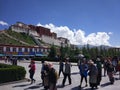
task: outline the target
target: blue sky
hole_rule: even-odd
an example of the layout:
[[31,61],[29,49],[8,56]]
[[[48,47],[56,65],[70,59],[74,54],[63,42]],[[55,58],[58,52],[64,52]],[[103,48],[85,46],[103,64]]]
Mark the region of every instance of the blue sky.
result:
[[30,24],[43,26],[51,29],[51,31],[56,32],[58,36],[62,36],[69,39],[72,44],[86,44],[99,45],[103,45],[120,46],[120,41],[119,37],[120,31],[119,33],[120,27],[120,0],[0,0],[0,30],[7,28],[12,24],[14,24],[18,21],[22,22],[26,24]]

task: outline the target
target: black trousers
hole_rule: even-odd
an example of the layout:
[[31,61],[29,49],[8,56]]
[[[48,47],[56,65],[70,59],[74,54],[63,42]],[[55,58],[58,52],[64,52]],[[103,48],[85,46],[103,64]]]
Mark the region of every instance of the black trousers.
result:
[[61,73],[61,71],[63,75],[63,69],[60,69],[59,72],[59,77]]
[[85,76],[81,75],[81,79],[80,84],[81,85],[83,81],[84,78],[87,85],[87,76]]
[[65,85],[66,79],[68,77],[69,84],[71,84],[71,74],[68,74],[64,73],[64,76],[62,84]]
[[33,82],[34,79],[33,78],[35,72],[31,70],[29,73],[30,73],[30,78]]

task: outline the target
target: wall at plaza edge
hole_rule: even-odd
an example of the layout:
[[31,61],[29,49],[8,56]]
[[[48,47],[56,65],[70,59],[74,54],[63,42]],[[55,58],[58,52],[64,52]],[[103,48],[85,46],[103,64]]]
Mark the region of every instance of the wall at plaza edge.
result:
[[14,57],[12,56],[17,57],[28,57],[43,56],[47,56],[47,52],[48,53],[50,49],[45,47],[35,46],[24,46],[10,45],[0,45],[0,56],[5,56]]

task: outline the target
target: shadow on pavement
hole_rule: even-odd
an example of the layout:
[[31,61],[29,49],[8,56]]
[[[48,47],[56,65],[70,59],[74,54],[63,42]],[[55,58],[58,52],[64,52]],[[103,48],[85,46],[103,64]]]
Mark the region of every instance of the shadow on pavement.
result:
[[74,72],[72,73],[70,74],[72,75],[81,74],[78,72]]
[[13,86],[13,88],[18,87],[24,87],[32,84],[20,84],[22,85],[17,85]]
[[115,78],[115,80],[120,80],[120,78]]
[[78,86],[74,87],[70,90],[91,90],[91,88],[87,88],[81,87],[81,88]]
[[33,86],[29,87],[24,89],[24,90],[35,89],[42,87],[40,86]]
[[57,85],[57,88],[63,88],[63,86],[61,85]]
[[100,85],[102,86],[100,87],[104,87],[110,85],[112,85],[110,84],[112,83],[108,82]]
[[[84,90],[93,90],[91,88],[87,88],[85,89],[81,89]],[[96,90],[95,88],[94,90]]]
[[66,86],[61,85],[57,85],[57,88],[63,88],[69,85],[69,84],[64,85]]
[[83,90],[78,87],[80,86],[78,86],[71,88],[71,90]]
[[[24,89],[24,90],[35,89],[42,87],[42,83],[32,86],[29,87]],[[43,88],[43,90],[44,90],[44,89]]]
[[[25,88],[24,90],[33,89],[34,89],[42,87],[42,83],[38,83],[40,84],[36,84],[36,85]],[[30,84],[25,84],[17,85],[13,86],[13,88],[18,87],[23,87],[28,86],[33,84],[28,83]]]

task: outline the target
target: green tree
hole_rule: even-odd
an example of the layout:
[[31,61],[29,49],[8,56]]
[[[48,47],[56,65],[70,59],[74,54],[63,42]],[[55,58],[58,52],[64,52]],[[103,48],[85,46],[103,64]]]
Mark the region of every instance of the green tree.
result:
[[82,49],[82,53],[84,56],[88,56],[89,58],[90,54],[89,52],[91,51],[88,51],[88,46],[86,49],[85,45]]
[[60,57],[63,58],[65,57],[65,52],[63,51],[65,51],[63,46],[61,44],[60,51]]
[[96,54],[95,52],[95,57],[100,55],[98,47],[96,47],[95,50]]
[[56,56],[57,55],[55,46],[53,44],[50,49],[50,51],[48,57],[54,59]]
[[87,52],[87,50],[85,46],[82,48],[83,55],[85,55]]
[[75,52],[74,50],[75,55],[78,55],[80,52],[79,48],[76,47]]
[[91,48],[89,54],[90,54],[90,58],[95,58],[96,56],[96,48]]

